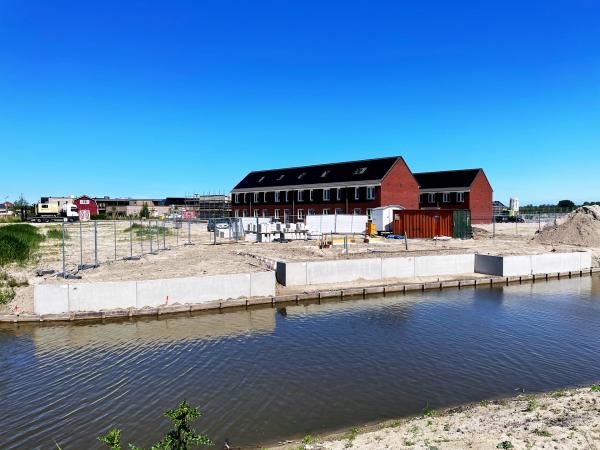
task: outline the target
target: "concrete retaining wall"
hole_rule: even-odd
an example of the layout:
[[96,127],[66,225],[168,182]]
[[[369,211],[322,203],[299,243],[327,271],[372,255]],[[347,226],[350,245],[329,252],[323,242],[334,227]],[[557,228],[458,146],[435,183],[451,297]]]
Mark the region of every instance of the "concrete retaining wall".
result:
[[277,262],[277,281],[286,286],[297,286],[348,282],[360,280],[376,280],[390,278],[401,278],[442,275],[452,275],[468,273],[473,273],[474,267],[474,254],[464,254],[460,255],[443,255],[415,257],[373,258],[321,261],[297,262]]
[[589,270],[592,266],[592,254],[589,250],[580,252],[562,253],[548,253],[533,255],[496,256],[492,255],[475,255],[475,272],[500,276],[517,276],[538,274],[555,273],[575,272],[583,270]]
[[257,272],[253,273],[218,275],[210,276],[149,280],[66,284],[62,285],[42,284],[34,286],[34,313],[39,314],[57,314],[71,312],[134,308],[154,307],[176,303],[199,303],[245,297],[262,297],[275,295],[275,272]]

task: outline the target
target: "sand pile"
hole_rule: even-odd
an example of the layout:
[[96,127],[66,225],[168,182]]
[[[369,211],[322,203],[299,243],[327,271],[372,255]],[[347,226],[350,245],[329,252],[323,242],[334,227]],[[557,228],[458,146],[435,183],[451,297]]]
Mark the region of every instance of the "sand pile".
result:
[[547,226],[533,237],[535,241],[545,244],[560,244],[579,245],[589,247],[600,247],[600,206],[598,205],[580,207],[559,221],[554,225]]

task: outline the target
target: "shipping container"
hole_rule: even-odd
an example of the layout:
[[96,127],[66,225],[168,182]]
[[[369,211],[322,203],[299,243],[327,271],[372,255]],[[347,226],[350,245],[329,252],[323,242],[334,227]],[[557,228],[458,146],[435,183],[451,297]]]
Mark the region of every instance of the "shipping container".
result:
[[395,210],[394,217],[393,230],[394,234],[405,235],[409,238],[431,238],[443,236],[458,238],[471,238],[470,211],[466,210]]

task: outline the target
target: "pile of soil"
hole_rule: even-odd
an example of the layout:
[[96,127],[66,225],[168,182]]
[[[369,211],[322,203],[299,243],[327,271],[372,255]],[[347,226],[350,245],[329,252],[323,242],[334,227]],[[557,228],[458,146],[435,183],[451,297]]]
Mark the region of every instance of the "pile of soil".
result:
[[477,240],[478,239],[488,239],[491,235],[492,233],[482,228],[477,227],[473,226],[472,229],[472,235],[473,239]]
[[546,227],[538,233],[533,239],[540,243],[554,245],[561,244],[577,245],[589,247],[600,247],[600,206],[598,205],[580,207],[553,225]]

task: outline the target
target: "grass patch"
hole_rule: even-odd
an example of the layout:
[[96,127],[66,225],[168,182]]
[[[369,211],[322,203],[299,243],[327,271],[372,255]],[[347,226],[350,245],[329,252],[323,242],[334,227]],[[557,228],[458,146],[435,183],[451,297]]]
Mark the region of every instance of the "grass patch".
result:
[[4,216],[0,217],[0,223],[17,223],[21,222],[21,218],[18,216],[12,215],[14,216]]
[[596,385],[592,385],[590,389],[593,392],[600,392],[600,384],[594,384]]
[[496,448],[501,449],[510,449],[514,448],[513,444],[509,441],[503,441],[498,444],[497,444]]
[[559,398],[566,397],[568,394],[568,392],[563,390],[559,390],[551,394],[551,397],[554,398]]
[[23,286],[29,284],[26,282],[20,282],[13,277],[9,276],[7,273],[0,271],[0,304],[6,304],[10,302],[14,299],[15,295],[15,287]]
[[548,431],[546,430],[537,429],[533,430],[533,432],[535,435],[543,437],[550,437],[551,435],[552,434]]
[[359,428],[355,427],[350,430],[350,431],[347,438],[348,440],[346,444],[345,443],[345,448],[349,448],[352,447],[355,439],[359,433]]
[[423,412],[423,416],[428,417],[436,417],[438,414],[439,413],[435,410],[429,407],[428,401],[426,405],[423,409],[422,412]]
[[128,233],[132,231],[134,235],[138,238],[150,239],[152,237],[167,235],[171,235],[171,231],[168,227],[153,225],[144,225],[133,223],[131,226],[126,228],[123,232]]
[[531,412],[535,410],[538,406],[537,400],[532,396],[529,396],[527,400],[527,406],[525,410],[527,412]]
[[12,263],[16,263],[23,264],[31,258],[39,248],[40,243],[44,240],[44,236],[40,234],[37,228],[29,224],[12,224],[0,227],[0,266]]
[[[60,227],[52,227],[47,230],[46,234],[46,238],[51,239],[62,239],[62,228]],[[70,237],[68,232],[65,228],[65,240],[69,239]]]

